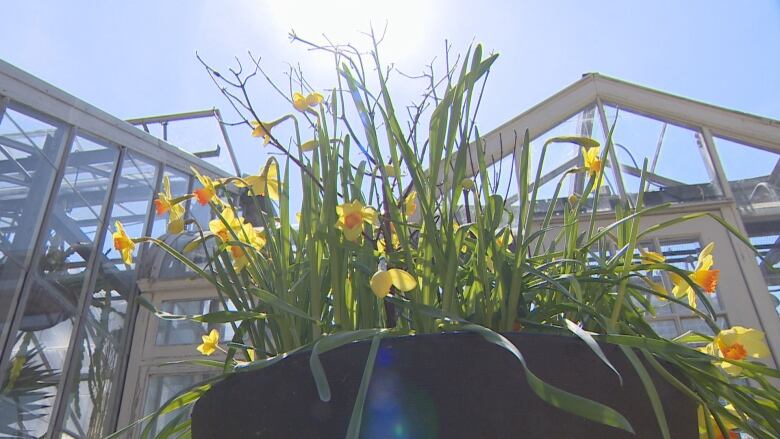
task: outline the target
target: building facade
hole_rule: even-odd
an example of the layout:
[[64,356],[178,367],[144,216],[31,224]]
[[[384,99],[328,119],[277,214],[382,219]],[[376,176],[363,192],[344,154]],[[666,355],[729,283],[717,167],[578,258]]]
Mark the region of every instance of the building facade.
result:
[[[164,220],[154,216],[153,201],[166,175],[176,195],[193,191],[192,166],[217,178],[229,174],[10,65],[0,61],[0,437],[98,438],[156,409],[179,390],[212,373],[184,360],[196,358],[200,336],[215,327],[229,339],[229,327],[159,319],[139,305],[139,297],[172,314],[203,314],[221,307],[212,289],[159,249],[137,245],[134,265],[126,266],[113,248],[111,234],[118,219],[132,236],[161,236],[173,247],[182,249],[194,232],[167,237]],[[646,227],[690,212],[707,212],[733,225],[761,251],[763,260],[713,218],[707,216],[648,235],[642,247],[664,253],[670,262],[691,270],[700,249],[709,242],[716,243],[715,260],[723,275],[713,301],[722,326],[742,325],[764,329],[776,364],[780,363],[779,275],[771,270],[780,267],[780,122],[719,108],[594,74],[590,74],[485,136],[484,143],[491,166],[506,188],[510,207],[518,190],[518,147],[526,128],[530,131],[532,164],[538,161],[545,138],[566,134],[588,135],[604,143],[609,134],[614,142],[598,204],[589,206],[608,225],[616,202],[636,199],[641,169],[647,167],[648,184],[643,198],[648,205],[672,203],[665,211],[645,216]],[[564,182],[565,194],[554,198],[554,190],[565,170],[578,165],[581,157],[577,148],[561,144],[548,151],[539,171],[541,206],[564,202],[568,193],[576,193],[584,182],[572,176]],[[658,333],[671,338],[688,330],[707,331],[692,315],[676,305],[656,301],[657,314],[649,317]],[[207,207],[187,205],[187,216],[203,224],[212,217]],[[158,429],[167,421],[163,416],[152,429]],[[656,280],[670,287],[669,280],[661,277]]]

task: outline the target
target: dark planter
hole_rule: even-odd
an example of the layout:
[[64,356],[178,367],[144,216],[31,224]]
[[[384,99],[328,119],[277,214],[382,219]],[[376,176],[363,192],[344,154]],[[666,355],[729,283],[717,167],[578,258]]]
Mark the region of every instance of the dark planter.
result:
[[[360,437],[372,439],[395,438],[639,438],[656,439],[662,437],[649,401],[638,376],[620,349],[609,344],[602,347],[625,381],[621,388],[617,376],[578,338],[518,333],[504,334],[522,352],[531,370],[545,381],[568,391],[603,403],[617,410],[627,418],[636,431],[635,435],[563,412],[538,398],[528,386],[520,364],[510,353],[472,333],[448,333],[382,339],[367,398]],[[320,402],[310,369],[308,352],[297,353],[268,368],[233,375],[215,385],[195,405],[192,416],[193,439],[220,438],[344,438],[367,357],[370,342],[358,342],[327,352],[321,358],[333,393],[329,403]],[[663,379],[653,374],[673,439],[697,439],[696,406]]]

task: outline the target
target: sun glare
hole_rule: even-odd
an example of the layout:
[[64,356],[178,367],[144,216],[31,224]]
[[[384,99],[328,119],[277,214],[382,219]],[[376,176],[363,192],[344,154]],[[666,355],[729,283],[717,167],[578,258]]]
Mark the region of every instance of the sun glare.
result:
[[372,27],[377,34],[381,35],[387,25],[386,37],[380,48],[384,58],[395,62],[407,60],[417,54],[424,41],[434,34],[430,24],[430,5],[426,2],[410,0],[378,1],[357,0],[323,1],[301,0],[303,1],[270,1],[264,14],[284,32],[295,31],[299,36],[322,41],[323,34],[334,43],[359,42]]

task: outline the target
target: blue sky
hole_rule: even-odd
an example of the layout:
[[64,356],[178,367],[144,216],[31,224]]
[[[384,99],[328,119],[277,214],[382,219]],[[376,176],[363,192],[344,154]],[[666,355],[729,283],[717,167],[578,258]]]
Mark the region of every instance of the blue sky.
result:
[[[359,32],[371,23],[380,28],[389,23],[384,58],[405,72],[416,73],[435,56],[442,56],[445,38],[451,42],[455,51],[463,51],[471,41],[482,42],[487,50],[502,54],[492,70],[480,120],[481,131],[488,131],[578,79],[584,72],[597,72],[683,96],[780,120],[780,4],[777,0],[725,1],[593,1],[487,1],[475,8],[476,2],[457,0],[449,1],[397,0],[386,2],[348,0],[336,2],[314,1],[205,1],[61,2],[53,1],[7,1],[0,9],[4,18],[0,31],[0,58],[13,64],[118,117],[126,118],[220,107],[228,120],[233,118],[229,108],[194,57],[196,50],[219,70],[232,65],[234,56],[244,57],[248,49],[261,57],[265,69],[281,82],[288,63],[301,64],[316,87],[329,88],[334,84],[328,57],[314,55],[287,39],[289,29],[316,40],[324,33],[337,41],[366,41]],[[255,172],[267,153],[242,131],[230,132],[246,171]],[[253,97],[270,119],[290,110],[258,80],[253,90]],[[415,82],[400,80],[392,85],[402,100],[416,96]]]

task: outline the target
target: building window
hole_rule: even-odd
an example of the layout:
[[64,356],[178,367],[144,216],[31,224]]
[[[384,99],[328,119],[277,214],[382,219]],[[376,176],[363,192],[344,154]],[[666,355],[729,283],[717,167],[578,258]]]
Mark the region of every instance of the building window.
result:
[[[658,334],[666,338],[672,338],[688,331],[695,331],[707,334],[713,333],[701,318],[694,315],[692,311],[684,306],[660,299],[654,295],[648,294],[648,298],[656,311],[656,316],[650,320],[650,324]],[[640,244],[643,248],[664,254],[666,262],[681,269],[691,271],[695,269],[698,257],[702,247],[698,240],[677,239],[673,240],[661,239],[657,239]],[[708,296],[716,313],[716,321],[721,328],[726,326],[726,316],[716,291]],[[649,275],[653,281],[663,284],[667,292],[673,290],[673,284],[667,274],[655,271]],[[703,309],[703,305],[697,300],[698,309]],[[686,297],[680,300],[687,301]]]

